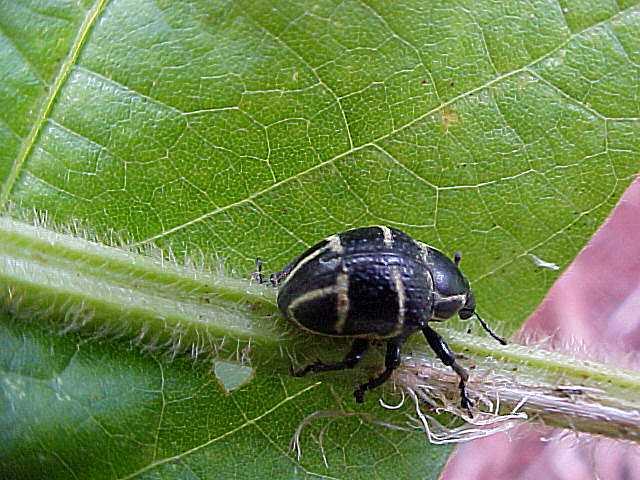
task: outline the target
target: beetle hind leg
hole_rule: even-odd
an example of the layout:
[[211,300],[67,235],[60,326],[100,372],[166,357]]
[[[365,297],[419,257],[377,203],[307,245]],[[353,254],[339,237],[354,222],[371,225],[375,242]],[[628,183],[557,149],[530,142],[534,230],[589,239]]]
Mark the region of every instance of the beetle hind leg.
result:
[[469,377],[468,372],[456,360],[456,355],[450,348],[445,341],[436,331],[426,325],[421,329],[430,346],[444,365],[449,366],[453,369],[460,379],[459,386],[461,401],[461,406],[471,414],[470,409],[472,405],[472,401],[468,397],[466,393],[466,383]]
[[381,374],[365,383],[358,386],[354,393],[355,398],[357,403],[363,403],[365,392],[381,385],[387,381],[395,369],[397,369],[400,364],[400,349],[405,340],[404,336],[392,339],[387,342],[387,348],[385,358],[385,369]]
[[355,339],[350,350],[345,357],[343,361],[331,364],[326,364],[319,360],[298,370],[291,369],[291,374],[296,377],[301,377],[310,372],[314,373],[347,369],[353,368],[360,362],[369,346],[369,342],[364,339]]
[[282,279],[285,277],[288,272],[285,270],[275,273],[269,274],[268,279],[263,275],[262,268],[264,262],[260,258],[256,258],[255,263],[255,271],[251,273],[251,278],[259,284],[264,284],[269,283],[273,287],[277,287]]
[[266,282],[265,281],[262,272],[263,261],[259,258],[256,258],[255,263],[255,271],[251,273],[251,278],[257,282],[258,284],[262,284]]

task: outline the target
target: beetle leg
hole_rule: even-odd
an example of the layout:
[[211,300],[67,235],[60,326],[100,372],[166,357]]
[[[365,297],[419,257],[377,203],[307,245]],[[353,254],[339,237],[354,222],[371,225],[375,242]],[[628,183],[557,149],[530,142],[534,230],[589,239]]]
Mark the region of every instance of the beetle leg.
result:
[[405,340],[405,337],[398,337],[388,341],[385,359],[385,370],[378,376],[370,380],[366,383],[358,386],[354,393],[355,398],[357,403],[364,403],[364,393],[368,390],[370,390],[379,386],[386,382],[393,372],[400,364],[400,349]]
[[326,364],[319,360],[312,364],[310,364],[301,369],[297,370],[291,369],[291,374],[297,377],[301,377],[310,372],[316,373],[321,372],[348,369],[353,368],[360,362],[368,348],[369,344],[366,339],[355,339],[350,350],[345,357],[343,361],[331,364]]
[[469,377],[468,373],[456,360],[456,356],[441,336],[427,325],[426,325],[421,329],[430,346],[444,365],[449,366],[456,372],[460,379],[459,386],[461,397],[461,405],[471,413],[470,408],[472,404],[471,400],[466,396],[466,383]]
[[[260,258],[256,258],[255,264],[257,269],[251,274],[251,278],[259,284],[264,284],[268,282],[264,277],[262,272],[263,262]],[[285,270],[280,272],[270,274],[268,280],[272,287],[277,287],[280,282],[286,275]]]
[[263,262],[260,258],[256,258],[255,263],[256,269],[251,275],[252,279],[256,281],[259,284],[263,284],[264,282],[262,271]]
[[272,287],[278,287],[281,282],[290,272],[290,268],[285,268],[284,270],[274,273],[273,273],[269,276],[269,280],[271,284]]

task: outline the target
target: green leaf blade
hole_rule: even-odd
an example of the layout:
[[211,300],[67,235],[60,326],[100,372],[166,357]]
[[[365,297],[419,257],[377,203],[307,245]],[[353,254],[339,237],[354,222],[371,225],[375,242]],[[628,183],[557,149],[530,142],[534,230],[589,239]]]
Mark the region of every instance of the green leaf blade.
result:
[[[99,235],[114,232],[136,243],[157,242],[182,256],[201,252],[218,258],[245,278],[259,256],[273,272],[323,236],[354,226],[383,223],[395,226],[450,253],[462,250],[464,271],[472,280],[482,313],[506,333],[515,332],[544,295],[559,273],[535,267],[531,254],[564,268],[585,244],[640,167],[640,107],[638,89],[638,2],[580,2],[509,4],[462,2],[444,7],[413,1],[389,6],[385,2],[297,4],[285,2],[143,2],[120,0],[71,7],[65,2],[39,7],[17,5],[0,13],[0,64],[6,81],[0,88],[0,173],[3,203],[45,211],[62,226],[77,220]],[[352,417],[332,423],[326,436],[330,468],[325,467],[316,441],[307,438],[301,466],[288,451],[288,440],[304,417],[319,409],[348,410],[348,399],[333,391],[333,377],[322,377],[322,385],[300,393],[318,379],[305,382],[264,371],[228,397],[207,366],[157,361],[109,344],[88,345],[76,338],[52,339],[38,329],[3,321],[2,339],[8,346],[1,377],[9,383],[30,382],[26,400],[4,383],[3,402],[17,407],[2,420],[14,474],[25,477],[46,471],[63,478],[105,478],[171,476],[309,476],[314,472],[336,477],[437,476],[449,450],[425,445],[422,435],[385,431]],[[55,382],[62,378],[74,407],[47,410],[57,399]],[[364,410],[384,415],[373,405]],[[357,381],[346,374],[343,384]]]

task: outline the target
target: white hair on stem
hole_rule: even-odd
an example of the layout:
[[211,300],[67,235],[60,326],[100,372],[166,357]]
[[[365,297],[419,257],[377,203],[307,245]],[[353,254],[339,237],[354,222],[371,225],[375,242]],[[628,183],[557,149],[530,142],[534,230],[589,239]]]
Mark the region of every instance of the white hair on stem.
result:
[[104,338],[123,339],[145,352],[161,353],[169,361],[183,354],[195,357],[220,355],[227,336],[234,338],[235,347],[223,353],[244,364],[251,364],[252,346],[255,339],[276,349],[283,332],[273,328],[274,322],[269,318],[276,310],[273,289],[251,283],[249,279],[228,274],[219,257],[208,257],[198,250],[192,257],[185,250],[179,260],[173,250],[149,245],[133,248],[128,247],[123,236],[110,231],[100,237],[75,221],[65,225],[55,225],[45,213],[19,211],[14,212],[26,221],[0,215],[0,300],[2,309],[16,321],[35,323],[60,335],[79,334],[86,340]]

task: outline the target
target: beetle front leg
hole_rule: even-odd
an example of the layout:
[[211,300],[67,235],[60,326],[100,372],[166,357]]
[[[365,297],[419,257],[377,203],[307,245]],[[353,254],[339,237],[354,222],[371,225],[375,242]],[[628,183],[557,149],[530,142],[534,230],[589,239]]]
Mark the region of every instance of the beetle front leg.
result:
[[422,331],[430,346],[444,365],[449,366],[456,372],[460,379],[459,386],[461,397],[461,406],[469,411],[472,404],[471,400],[466,396],[466,382],[468,381],[469,375],[467,371],[456,361],[456,355],[450,348],[442,337],[434,330],[427,326],[423,326]]
[[347,354],[342,362],[330,364],[326,364],[319,360],[312,364],[310,364],[301,369],[297,370],[291,369],[291,374],[297,377],[301,377],[310,372],[316,373],[320,372],[340,370],[353,368],[360,362],[369,346],[368,340],[363,339],[355,339],[350,350]]
[[370,390],[379,386],[386,382],[393,372],[400,364],[400,349],[405,340],[404,336],[392,339],[387,342],[387,348],[385,358],[385,370],[378,376],[370,380],[366,383],[358,386],[354,393],[355,398],[357,403],[364,403],[364,395],[367,390]]

